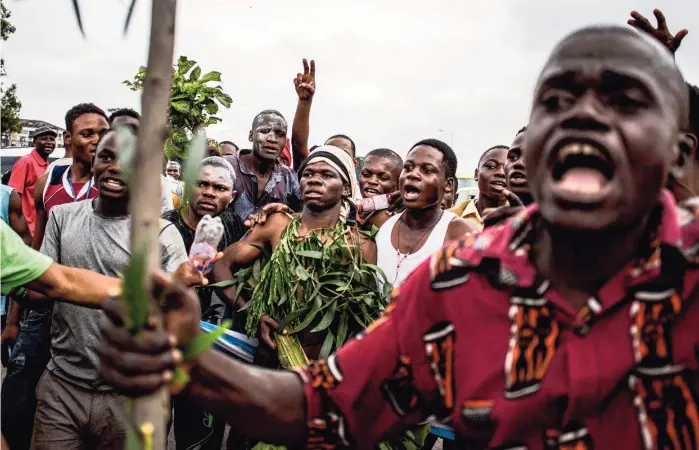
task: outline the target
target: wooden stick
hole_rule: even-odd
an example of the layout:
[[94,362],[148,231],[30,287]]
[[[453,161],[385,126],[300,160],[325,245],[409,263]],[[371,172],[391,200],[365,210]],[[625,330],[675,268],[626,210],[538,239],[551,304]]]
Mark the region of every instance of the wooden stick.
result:
[[[143,85],[141,122],[136,145],[136,151],[133,159],[132,178],[129,188],[131,193],[129,208],[132,221],[131,238],[132,254],[139,248],[146,247],[148,256],[148,273],[143,273],[147,292],[150,299],[150,272],[160,268],[160,252],[158,241],[162,188],[160,175],[163,169],[164,147],[167,135],[168,111],[171,85],[177,0],[152,0],[151,29],[146,77]],[[167,445],[167,423],[169,418],[170,406],[167,389],[163,389],[151,395],[134,399],[129,419],[134,430],[140,435],[142,446],[145,450],[165,450]],[[159,315],[159,307],[153,299],[149,309]]]

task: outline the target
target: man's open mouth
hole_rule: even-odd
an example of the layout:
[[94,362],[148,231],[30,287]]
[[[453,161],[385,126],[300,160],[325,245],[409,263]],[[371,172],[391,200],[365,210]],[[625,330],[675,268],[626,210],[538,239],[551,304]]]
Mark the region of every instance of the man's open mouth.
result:
[[412,201],[417,199],[420,195],[421,191],[416,186],[410,185],[405,185],[403,188],[402,196],[403,196],[404,201]]
[[125,184],[122,180],[115,178],[105,178],[103,179],[102,180],[102,186],[107,189],[113,191],[120,191],[124,189],[126,185]]
[[523,185],[527,183],[527,179],[526,174],[520,171],[514,171],[510,173],[508,178],[509,184],[518,186]]
[[553,152],[552,176],[556,187],[561,193],[573,195],[576,200],[594,199],[599,196],[613,177],[615,169],[610,154],[604,146],[592,141],[577,141],[567,140],[559,145]]
[[380,195],[380,193],[378,190],[371,188],[365,188],[363,192],[364,192],[365,196],[368,197]]
[[505,189],[507,186],[505,181],[503,180],[492,180],[490,183],[491,186],[497,189]]

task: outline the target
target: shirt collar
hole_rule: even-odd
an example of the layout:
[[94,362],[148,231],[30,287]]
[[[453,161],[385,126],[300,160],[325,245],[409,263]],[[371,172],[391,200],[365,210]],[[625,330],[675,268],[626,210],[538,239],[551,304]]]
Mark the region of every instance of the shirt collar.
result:
[[[532,237],[540,218],[538,206],[533,204],[504,223],[467,238],[464,247],[471,248],[465,254],[469,264],[485,268],[490,268],[489,279],[504,287],[535,288],[545,282],[528,260]],[[682,227],[696,219],[695,215],[677,207],[671,194],[666,190],[662,191],[653,221],[658,225],[652,226],[645,243],[646,247],[640,249],[636,257],[623,269],[605,283],[599,293],[599,301],[605,309],[625,297],[628,290],[652,280],[660,275],[663,261],[673,259],[671,253],[688,255],[687,247],[696,247],[696,242],[682,242]]]
[[45,160],[38,154],[38,152],[36,148],[34,148],[30,154],[32,157],[36,162],[36,163],[42,167],[48,167],[48,160],[49,159]]

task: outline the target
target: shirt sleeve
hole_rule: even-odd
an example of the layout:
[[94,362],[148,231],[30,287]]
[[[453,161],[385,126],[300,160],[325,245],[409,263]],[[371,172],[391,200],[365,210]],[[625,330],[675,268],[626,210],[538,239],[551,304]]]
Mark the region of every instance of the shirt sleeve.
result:
[[60,208],[53,208],[49,214],[49,217],[46,224],[44,238],[41,245],[40,252],[60,264],[60,228],[59,219],[57,216],[57,211],[60,211]]
[[22,158],[17,161],[13,167],[9,181],[8,180],[8,185],[16,190],[20,196],[24,195],[25,191],[25,185],[27,177],[28,171],[28,166],[25,160]]
[[299,372],[304,383],[307,410],[308,444],[370,449],[386,439],[400,437],[403,432],[435,415],[443,419],[450,411],[441,408],[440,386],[432,370],[440,365],[434,363],[439,354],[449,357],[442,350],[428,356],[429,348],[445,347],[445,342],[453,338],[453,327],[439,319],[439,306],[431,295],[429,261],[424,264],[399,289],[394,290],[394,302],[386,309],[386,314],[367,329],[364,335],[349,342],[326,361],[315,361]]
[[167,221],[160,234],[159,239],[161,250],[161,266],[164,271],[168,273],[175,272],[182,264],[188,260],[187,254],[182,237],[174,225]]
[[38,278],[45,273],[53,262],[51,258],[40,253],[25,245],[21,238],[4,221],[0,221],[2,242],[0,244],[1,248],[0,283],[3,286],[1,290],[3,295],[7,294],[10,290],[16,287],[22,286]]

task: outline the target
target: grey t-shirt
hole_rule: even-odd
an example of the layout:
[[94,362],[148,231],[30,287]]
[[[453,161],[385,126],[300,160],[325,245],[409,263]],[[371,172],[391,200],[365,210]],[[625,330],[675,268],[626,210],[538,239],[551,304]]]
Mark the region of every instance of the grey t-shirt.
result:
[[[116,277],[130,260],[130,217],[110,218],[98,215],[94,210],[94,200],[56,206],[51,210],[41,251],[58,263],[71,267],[88,269],[109,276]],[[96,352],[101,340],[100,323],[107,318],[103,311],[56,301],[53,311],[51,335],[51,359],[48,365],[48,370],[67,381],[86,388],[105,391],[112,389],[101,382],[99,374],[99,359]],[[161,267],[167,272],[173,272],[188,259],[180,233],[170,222],[162,220],[159,240],[161,251]]]

